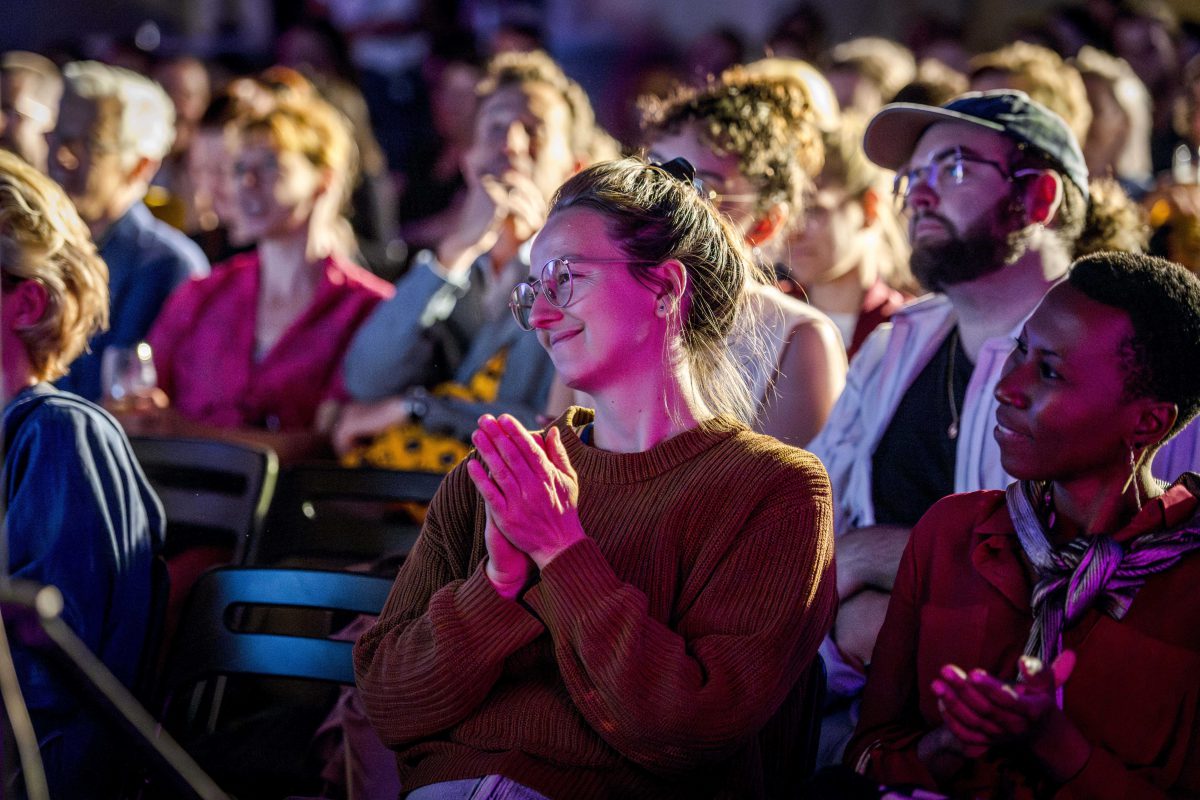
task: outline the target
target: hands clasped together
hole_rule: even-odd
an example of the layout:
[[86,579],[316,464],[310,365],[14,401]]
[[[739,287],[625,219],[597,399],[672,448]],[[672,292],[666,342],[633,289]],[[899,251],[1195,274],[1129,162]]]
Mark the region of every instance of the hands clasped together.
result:
[[955,741],[954,749],[967,758],[978,758],[994,746],[1007,745],[1023,746],[1059,780],[1065,780],[1083,768],[1091,747],[1065,715],[1057,702],[1057,694],[1075,667],[1075,654],[1068,650],[1060,654],[1048,668],[1037,658],[1024,656],[1019,659],[1019,680],[1015,683],[1003,682],[980,668],[968,673],[952,663],[945,665],[932,685],[946,729]]
[[513,599],[530,583],[536,569],[541,569],[560,553],[586,536],[577,517],[578,478],[570,463],[557,428],[550,428],[543,437],[530,432],[512,416],[504,414],[498,418],[484,414],[472,439],[480,458],[468,461],[467,472],[484,500],[487,517],[485,535],[488,554],[487,575],[502,596]]

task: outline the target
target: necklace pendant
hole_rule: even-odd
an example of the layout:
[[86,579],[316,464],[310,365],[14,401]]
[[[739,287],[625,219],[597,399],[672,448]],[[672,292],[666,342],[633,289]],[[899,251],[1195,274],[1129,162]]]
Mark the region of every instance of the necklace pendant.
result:
[[947,433],[948,437],[952,440],[956,440],[959,431],[957,422],[953,422],[947,427]]

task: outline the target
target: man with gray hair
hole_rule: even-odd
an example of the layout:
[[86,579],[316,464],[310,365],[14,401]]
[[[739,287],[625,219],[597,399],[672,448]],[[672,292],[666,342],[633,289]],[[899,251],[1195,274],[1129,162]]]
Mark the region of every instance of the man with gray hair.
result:
[[62,91],[62,80],[58,69],[52,61],[38,54],[26,51],[7,51],[0,58],[0,111],[3,115],[3,125],[0,131],[0,147],[10,150],[44,173],[47,167],[46,135],[54,127]]
[[93,401],[101,398],[100,364],[106,347],[132,347],[144,338],[170,292],[189,276],[206,276],[211,268],[200,248],[179,232],[154,218],[142,201],[174,138],[174,106],[162,88],[148,79],[130,71],[93,62],[73,62],[63,68],[64,88],[55,129],[48,136],[50,176],[65,188],[91,232],[110,271],[110,329],[92,339],[89,352],[79,357],[57,385]]

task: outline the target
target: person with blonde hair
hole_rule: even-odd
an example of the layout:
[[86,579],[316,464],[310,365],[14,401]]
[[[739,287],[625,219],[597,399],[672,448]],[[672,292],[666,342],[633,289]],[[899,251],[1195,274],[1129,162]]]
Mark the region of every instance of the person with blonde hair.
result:
[[0,106],[4,119],[0,131],[0,147],[11,150],[42,171],[47,169],[47,153],[46,134],[54,128],[63,87],[62,77],[57,66],[47,58],[32,52],[15,50],[3,53],[0,57]]
[[590,167],[562,185],[533,247],[529,279],[512,290],[511,306],[518,325],[537,337],[567,385],[594,398],[595,411],[573,407],[543,432],[532,433],[510,415],[482,416],[472,440],[477,450],[446,478],[377,623],[355,645],[356,680],[369,716],[385,745],[395,750],[407,798],[795,797],[798,732],[793,724],[807,699],[800,685],[834,612],[829,484],[819,462],[803,451],[751,431],[752,392],[728,343],[746,320],[746,276],[753,268],[742,236],[696,189],[694,169],[681,158],[660,166],[627,158]]
[[1086,88],[1078,69],[1049,48],[1019,40],[998,49],[974,56],[970,61],[969,82],[971,91],[985,91],[1007,89],[1022,91],[1064,119],[1079,142],[1085,142],[1093,115]]
[[90,61],[68,63],[63,69],[64,87],[55,128],[47,135],[49,176],[62,186],[76,206],[109,270],[110,328],[95,337],[58,386],[97,402],[102,397],[101,364],[107,347],[133,348],[145,337],[168,295],[190,276],[206,276],[211,266],[199,247],[180,232],[153,217],[143,200],[174,138],[174,106],[159,85],[131,71]]
[[1152,186],[1154,178],[1151,157],[1151,139],[1153,120],[1153,103],[1149,92],[1126,61],[1092,47],[1085,45],[1071,62],[1082,76],[1093,114],[1087,135],[1082,144],[1090,175],[1098,178],[1110,177],[1118,181],[1124,190],[1135,199],[1140,199]]
[[263,111],[236,118],[234,172],[239,234],[257,243],[252,251],[232,258],[209,278],[184,285],[168,302],[149,336],[161,387],[171,406],[127,412],[122,418],[135,429],[180,435],[206,435],[258,442],[273,447],[287,460],[324,451],[332,412],[347,396],[342,382],[341,359],[355,332],[380,300],[393,294],[390,285],[340,256],[338,221],[354,155],[353,143],[341,114],[314,95],[281,95]]
[[890,102],[897,92],[915,78],[917,66],[913,53],[903,45],[883,37],[861,37],[838,44],[831,49],[825,74],[834,87],[842,110],[853,110],[865,117],[872,115],[884,104]]
[[[13,153],[0,150],[0,348],[3,363],[4,499],[8,575],[55,586],[63,596],[63,620],[120,681],[130,686],[137,676],[150,612],[152,555],[162,544],[165,517],[118,424],[98,406],[47,383],[61,377],[108,317],[108,273],[72,203],[58,186]],[[99,723],[35,653],[14,646],[13,653],[22,690],[41,746],[41,753],[52,797],[110,797],[122,761]]]

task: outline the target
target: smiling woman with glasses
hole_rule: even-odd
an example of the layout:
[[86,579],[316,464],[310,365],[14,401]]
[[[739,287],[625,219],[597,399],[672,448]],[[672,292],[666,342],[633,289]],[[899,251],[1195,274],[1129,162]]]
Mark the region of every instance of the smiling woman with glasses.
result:
[[829,485],[820,463],[805,452],[748,430],[754,400],[728,342],[744,328],[745,280],[751,265],[742,238],[697,190],[690,164],[681,160],[659,166],[628,158],[591,167],[564,184],[533,247],[531,279],[513,291],[512,308],[522,327],[535,331],[566,384],[595,398],[595,411],[571,408],[545,432],[530,432],[509,415],[481,417],[473,456],[448,475],[430,508],[422,536],[402,568],[383,614],[355,646],[356,675],[367,712],[384,743],[395,750],[408,798],[795,796],[795,770],[763,767],[798,764],[799,737],[759,735],[796,715],[810,699],[798,688],[833,617],[834,593]]

